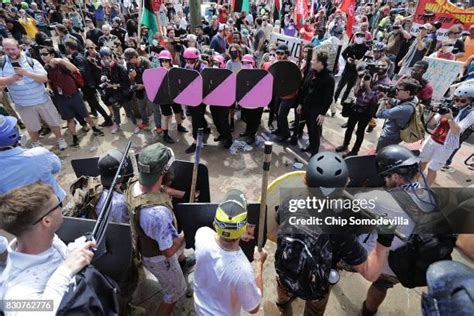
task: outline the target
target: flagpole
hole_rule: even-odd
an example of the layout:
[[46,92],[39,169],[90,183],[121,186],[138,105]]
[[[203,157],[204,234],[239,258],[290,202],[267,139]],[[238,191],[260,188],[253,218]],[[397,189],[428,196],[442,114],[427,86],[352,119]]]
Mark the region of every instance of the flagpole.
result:
[[144,3],[143,2],[144,0],[140,1],[139,1],[138,24],[138,35],[137,33],[138,40],[137,38],[138,44],[139,44],[141,37],[141,24],[143,11],[143,7]]

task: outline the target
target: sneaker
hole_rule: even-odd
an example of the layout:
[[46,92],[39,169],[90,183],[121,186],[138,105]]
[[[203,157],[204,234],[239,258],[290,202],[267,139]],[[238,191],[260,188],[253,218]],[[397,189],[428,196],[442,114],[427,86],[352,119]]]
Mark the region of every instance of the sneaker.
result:
[[77,138],[73,138],[73,141],[72,146],[75,147],[79,147],[79,139]]
[[348,148],[347,146],[343,145],[336,147],[335,151],[338,152],[342,152],[347,150]]
[[188,131],[186,128],[181,125],[178,125],[177,130],[178,132],[183,133],[187,133]]
[[140,132],[140,128],[137,126],[135,126],[133,132],[133,134],[138,134]]
[[109,127],[114,125],[114,124],[110,119],[109,121],[105,121],[98,126],[102,127]]
[[189,154],[195,152],[196,148],[196,144],[194,143],[190,145],[185,151],[185,153]]
[[93,129],[93,135],[96,136],[104,136],[104,135],[103,131],[99,129],[95,129],[94,131]]
[[277,129],[273,129],[275,130],[272,130],[271,134],[276,135],[277,135],[281,132]]
[[156,126],[155,131],[157,134],[162,134],[163,133],[163,129],[161,127],[157,127]]
[[51,131],[52,130],[48,127],[42,127],[39,132],[40,136],[44,136],[48,135]]
[[208,127],[203,129],[203,134],[210,134],[211,133],[211,129]]
[[246,143],[249,145],[253,145],[255,142],[255,136],[248,136],[246,140]]
[[196,260],[194,254],[191,254],[187,256],[186,255],[185,259],[179,262],[183,275],[186,275],[190,273],[192,269],[195,265],[196,264]]
[[442,171],[450,174],[455,173],[456,171],[455,169],[449,166],[446,167],[445,165],[442,169]]
[[170,144],[174,144],[176,142],[167,134],[166,133],[163,137],[163,139],[166,143]]
[[65,140],[63,139],[65,138],[60,138],[58,141],[58,146],[61,151],[65,150],[68,146]]
[[342,123],[341,128],[347,128],[348,125],[347,122],[343,124]]
[[86,133],[90,130],[88,126],[87,125],[83,125],[85,126],[82,126],[81,130],[85,133]]
[[35,141],[37,142],[32,142],[30,146],[31,148],[40,147],[42,146],[42,143],[39,141]]
[[114,124],[111,130],[111,132],[112,134],[116,134],[120,129],[120,127]]
[[137,127],[140,129],[144,129],[148,127],[149,127],[149,123],[147,122],[142,122],[138,124],[137,123]]
[[224,140],[224,137],[220,135],[212,140],[214,140],[214,142],[218,142]]
[[366,132],[369,133],[371,133],[373,130],[375,128],[370,126],[368,127]]
[[357,156],[357,153],[352,151],[349,151],[349,152],[343,155],[342,157],[345,158],[355,156]]
[[293,145],[294,146],[298,144],[298,138],[296,136],[292,136],[290,140],[290,145]]
[[233,142],[232,139],[227,139],[224,144],[224,148],[227,149],[229,149],[232,145]]

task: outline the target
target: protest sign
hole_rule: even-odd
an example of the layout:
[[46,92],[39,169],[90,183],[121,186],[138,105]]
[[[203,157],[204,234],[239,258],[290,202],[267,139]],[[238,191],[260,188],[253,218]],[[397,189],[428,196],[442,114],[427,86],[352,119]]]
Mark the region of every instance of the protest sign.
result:
[[450,85],[454,82],[459,74],[463,68],[463,63],[449,60],[430,57],[425,57],[424,60],[428,61],[429,67],[423,78],[427,80],[433,87],[433,94],[432,99],[436,100],[440,100],[448,89]]

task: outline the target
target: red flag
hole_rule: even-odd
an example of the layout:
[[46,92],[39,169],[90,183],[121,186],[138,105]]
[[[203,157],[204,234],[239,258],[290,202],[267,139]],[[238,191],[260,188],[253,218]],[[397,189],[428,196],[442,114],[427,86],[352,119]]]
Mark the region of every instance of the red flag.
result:
[[349,38],[352,36],[352,29],[355,19],[355,0],[343,0],[340,7],[341,11],[345,12],[346,14],[347,19],[346,24],[346,32]]
[[308,1],[306,0],[296,0],[295,5],[296,23],[299,30],[303,25],[308,16]]

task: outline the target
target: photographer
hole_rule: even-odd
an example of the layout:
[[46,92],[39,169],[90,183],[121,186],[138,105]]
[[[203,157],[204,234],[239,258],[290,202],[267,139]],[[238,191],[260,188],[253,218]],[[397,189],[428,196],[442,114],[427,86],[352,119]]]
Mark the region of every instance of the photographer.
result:
[[343,158],[357,155],[359,151],[365,135],[365,129],[377,110],[378,102],[380,98],[380,94],[379,87],[386,88],[390,86],[391,82],[387,75],[387,72],[391,63],[387,56],[379,60],[378,60],[375,66],[375,75],[367,71],[359,73],[355,90],[356,101],[351,110],[348,121],[343,145],[336,148],[336,152],[341,152],[347,150],[356,124],[358,125],[356,133],[356,141],[351,151],[342,156],[345,157]]
[[[138,124],[139,129],[146,129],[149,125],[149,121],[147,107],[148,109],[148,102],[145,96],[145,91],[143,81],[143,74],[146,69],[152,68],[150,61],[146,58],[142,56],[139,56],[136,50],[132,48],[127,48],[124,53],[124,57],[127,63],[128,75],[132,84],[132,89],[134,90],[134,94],[138,104],[142,120],[142,123]],[[162,134],[161,125],[161,113],[158,105],[152,104],[155,126],[155,130],[158,134]]]
[[463,139],[463,135],[474,123],[474,113],[472,110],[472,106],[474,98],[474,85],[466,83],[458,87],[454,93],[454,105],[450,108],[442,107],[437,109],[438,114],[433,117],[436,122],[436,127],[432,133],[432,135],[425,140],[421,149],[420,158],[422,162],[422,171],[428,166],[428,170],[427,181],[429,185],[433,184],[435,180],[437,172],[440,170],[451,155],[460,145],[460,140]]
[[384,99],[381,103],[375,117],[379,118],[386,119],[376,148],[376,153],[384,147],[394,144],[399,144],[401,141],[400,130],[406,127],[415,111],[415,107],[418,102],[416,95],[419,89],[418,83],[412,79],[404,79],[397,82],[395,99],[389,100]]
[[139,129],[137,125],[137,121],[130,105],[130,81],[127,70],[124,67],[117,63],[111,50],[105,46],[100,49],[102,68],[101,84],[99,86],[102,91],[102,100],[113,114],[113,119],[115,124],[112,129],[112,134],[117,133],[120,129],[121,118],[120,113],[120,108],[123,106],[127,115],[131,120],[134,127],[133,133],[138,133]]

